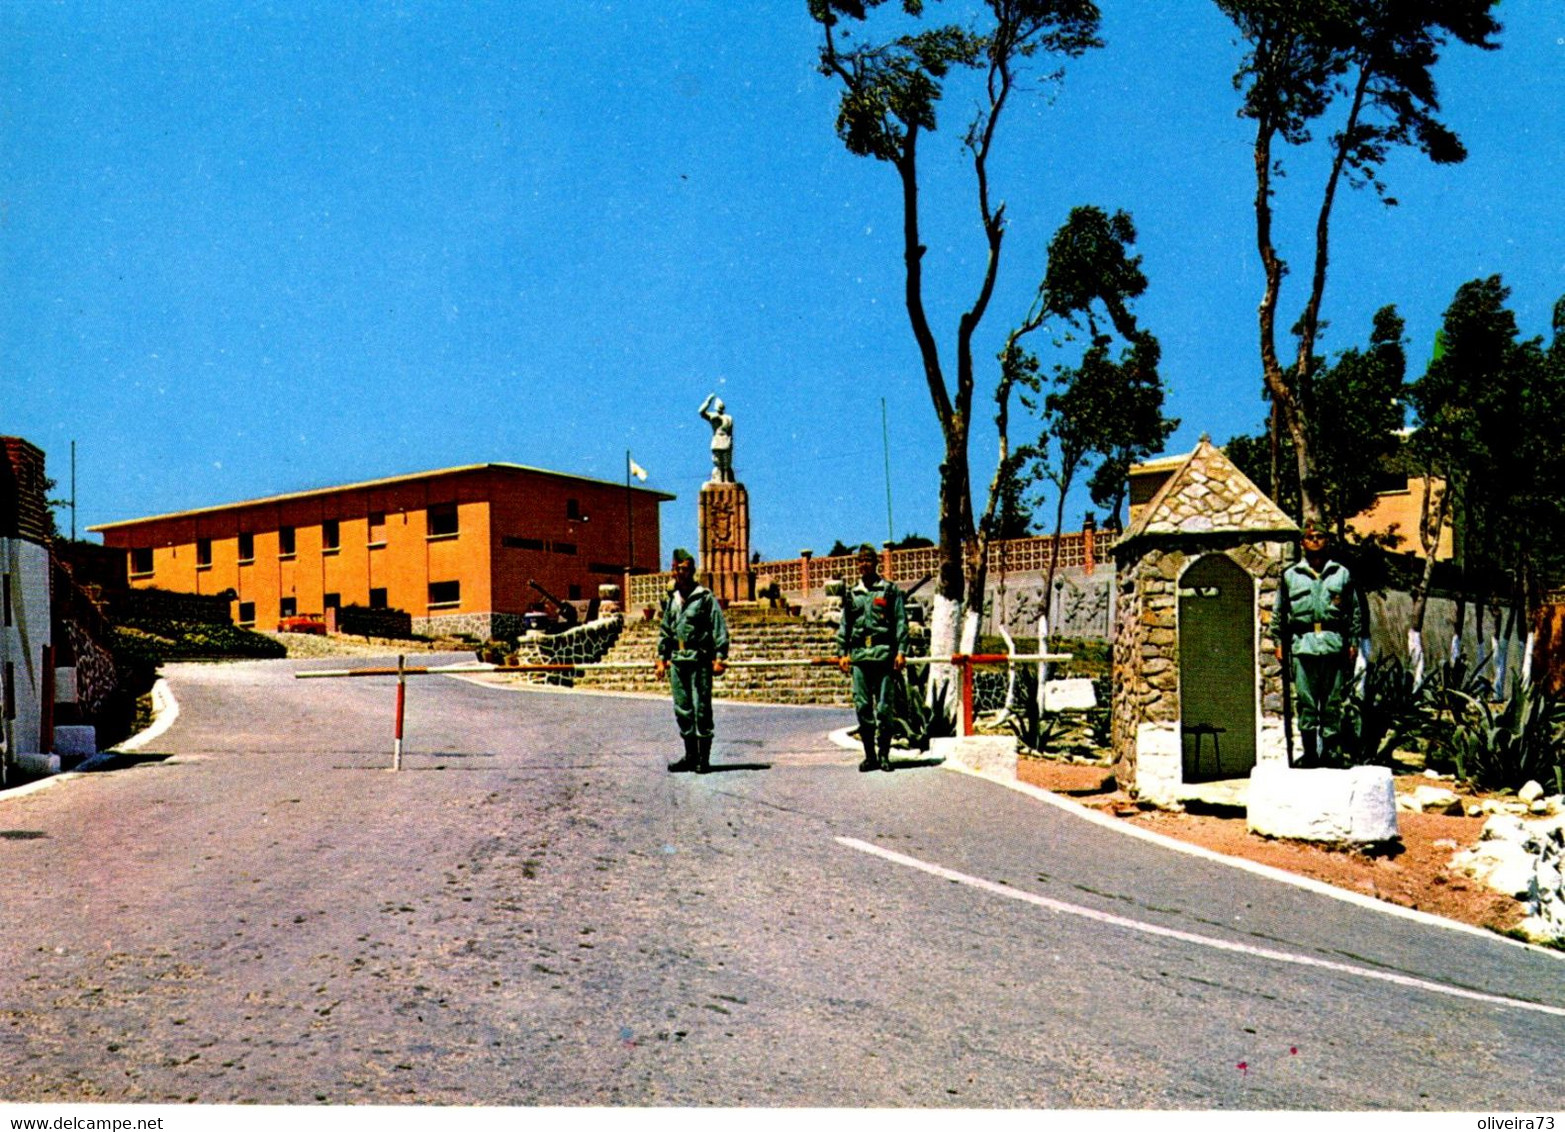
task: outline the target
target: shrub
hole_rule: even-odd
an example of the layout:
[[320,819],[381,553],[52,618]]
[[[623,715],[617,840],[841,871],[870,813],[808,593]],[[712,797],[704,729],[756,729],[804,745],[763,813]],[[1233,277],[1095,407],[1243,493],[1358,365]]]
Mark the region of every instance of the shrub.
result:
[[1462,715],[1457,719],[1447,747],[1457,777],[1487,789],[1518,789],[1528,781],[1551,782],[1560,790],[1565,773],[1562,769],[1562,750],[1565,746],[1565,703],[1536,685],[1528,685],[1498,708],[1485,695],[1475,697],[1463,692],[1454,693],[1466,701]]
[[1391,766],[1395,750],[1428,732],[1430,714],[1424,689],[1415,688],[1412,674],[1396,658],[1385,658],[1369,665],[1365,672],[1361,690],[1357,681],[1352,682],[1344,708],[1342,739],[1348,764]]

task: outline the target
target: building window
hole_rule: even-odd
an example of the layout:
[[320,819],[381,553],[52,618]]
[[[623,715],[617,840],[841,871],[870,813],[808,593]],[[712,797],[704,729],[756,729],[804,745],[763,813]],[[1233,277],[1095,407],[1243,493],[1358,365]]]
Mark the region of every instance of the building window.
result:
[[368,545],[373,546],[384,546],[386,542],[386,516],[384,512],[371,512],[368,517]]
[[566,500],[566,518],[569,520],[581,520],[582,518],[579,501],[573,497]]
[[322,538],[323,550],[327,552],[334,552],[340,549],[340,524],[338,520],[325,520],[322,525]]
[[448,608],[460,605],[460,582],[456,581],[430,582],[428,589],[428,604],[430,608]]
[[369,606],[373,609],[383,609],[388,607],[388,600],[386,588],[371,588],[369,592]]
[[339,609],[341,605],[340,593],[324,593],[323,600],[323,609]]
[[295,616],[297,613],[297,599],[294,597],[285,597],[280,599],[279,614],[283,618]]
[[198,569],[212,567],[212,540],[208,538],[199,538],[196,542],[196,565]]
[[130,549],[130,572],[132,576],[143,576],[150,575],[154,572],[152,547]]
[[453,503],[433,506],[428,509],[428,538],[454,537],[459,533],[457,505]]
[[556,542],[552,544],[552,548],[555,553],[566,555],[577,555],[577,545],[573,543],[563,542]]
[[279,541],[279,557],[291,557],[295,555],[296,551],[295,528],[291,526],[284,526],[279,529],[278,535]]
[[600,562],[594,562],[589,564],[589,571],[596,574],[617,575],[623,574],[625,569],[622,565]]
[[517,536],[502,536],[502,547],[540,551],[547,550],[544,540]]
[[255,603],[251,602],[241,602],[238,607],[238,624],[245,626],[249,626],[255,624]]
[[255,557],[253,533],[239,533],[238,540],[238,559],[241,564],[253,562]]

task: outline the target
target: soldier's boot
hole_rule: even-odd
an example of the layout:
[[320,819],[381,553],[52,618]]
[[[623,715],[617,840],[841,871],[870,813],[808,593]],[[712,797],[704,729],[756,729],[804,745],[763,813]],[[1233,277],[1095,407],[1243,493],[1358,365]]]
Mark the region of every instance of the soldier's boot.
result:
[[696,774],[705,774],[711,772],[710,759],[710,754],[713,737],[707,736],[697,739],[697,746],[698,750],[696,764],[694,769]]
[[892,770],[889,754],[891,743],[891,737],[888,729],[884,729],[879,733],[877,746],[878,766],[881,771],[888,772]]
[[874,729],[869,727],[861,727],[861,741],[865,757],[858,767],[859,772],[869,772],[877,769],[878,763],[876,748],[876,734]]
[[667,770],[672,773],[689,772],[697,770],[699,765],[699,741],[694,737],[684,737],[685,754],[683,758],[667,766]]
[[1317,733],[1312,729],[1307,729],[1302,733],[1303,754],[1300,764],[1300,768],[1316,768],[1320,765],[1319,758],[1319,747]]

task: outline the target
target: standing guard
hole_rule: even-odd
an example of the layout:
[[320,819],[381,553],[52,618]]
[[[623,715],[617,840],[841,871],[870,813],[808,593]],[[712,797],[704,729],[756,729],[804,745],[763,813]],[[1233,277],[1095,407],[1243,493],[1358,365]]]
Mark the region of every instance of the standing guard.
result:
[[844,596],[841,621],[836,641],[839,668],[852,674],[852,692],[865,756],[858,769],[891,771],[889,752],[892,734],[897,679],[904,668],[909,634],[902,588],[878,574],[879,555],[870,544],[862,544],[855,557],[861,579]]
[[1284,680],[1292,679],[1298,727],[1302,740],[1302,767],[1342,765],[1341,733],[1346,692],[1364,630],[1363,612],[1349,569],[1329,557],[1329,535],[1323,526],[1312,519],[1305,524],[1302,539],[1304,558],[1284,570],[1276,595],[1272,625],[1278,659],[1291,658],[1291,671],[1283,671]]
[[658,679],[669,676],[676,721],[684,743],[684,757],[667,766],[670,772],[708,773],[713,735],[712,678],[725,672],[730,640],[721,606],[713,593],[695,582],[695,560],[688,550],[680,547],[673,552],[672,567],[674,582],[663,602],[654,672]]

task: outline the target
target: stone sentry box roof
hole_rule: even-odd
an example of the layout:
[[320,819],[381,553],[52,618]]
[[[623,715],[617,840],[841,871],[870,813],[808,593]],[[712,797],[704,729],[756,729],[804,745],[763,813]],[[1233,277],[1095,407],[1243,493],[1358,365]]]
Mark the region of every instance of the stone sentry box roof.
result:
[[[1122,563],[1133,559],[1149,541],[1157,543],[1238,535],[1248,540],[1272,538],[1287,540],[1298,537],[1298,525],[1203,435],[1195,450],[1185,456],[1132,467],[1132,522],[1115,547],[1115,556]],[[1134,488],[1137,477],[1145,484],[1162,479],[1161,485],[1145,504],[1136,506]]]

